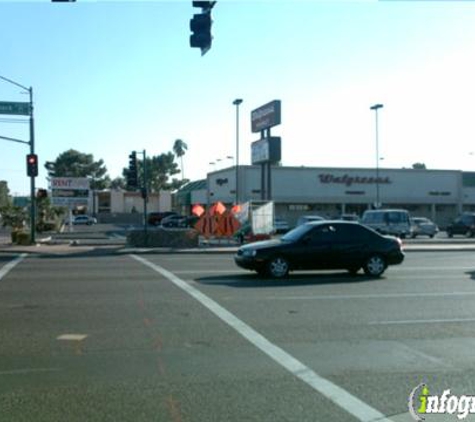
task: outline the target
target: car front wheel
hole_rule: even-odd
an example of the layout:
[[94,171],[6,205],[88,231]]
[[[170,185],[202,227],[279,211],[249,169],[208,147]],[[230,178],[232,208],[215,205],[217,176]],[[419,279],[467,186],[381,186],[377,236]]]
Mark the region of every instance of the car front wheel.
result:
[[382,275],[386,268],[386,263],[384,259],[384,258],[379,255],[372,255],[366,262],[363,268],[366,275],[374,277],[378,277],[378,276]]
[[285,258],[281,257],[274,257],[268,262],[267,269],[267,273],[271,276],[277,278],[282,278],[287,276],[289,272],[290,267],[288,262]]

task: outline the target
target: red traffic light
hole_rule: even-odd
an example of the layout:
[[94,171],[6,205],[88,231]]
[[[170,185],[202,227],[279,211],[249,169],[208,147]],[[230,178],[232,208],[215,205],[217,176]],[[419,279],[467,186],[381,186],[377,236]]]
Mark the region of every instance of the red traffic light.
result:
[[27,175],[30,177],[37,177],[38,175],[38,156],[35,154],[28,154],[27,157]]

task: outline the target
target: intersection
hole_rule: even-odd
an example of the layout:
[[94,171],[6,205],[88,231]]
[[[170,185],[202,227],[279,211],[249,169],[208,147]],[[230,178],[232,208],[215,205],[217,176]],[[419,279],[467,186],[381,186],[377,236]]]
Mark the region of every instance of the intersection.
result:
[[381,420],[380,415],[396,422],[409,420],[407,402],[410,391],[424,380],[434,392],[449,388],[463,395],[473,392],[473,340],[475,288],[475,268],[470,251],[409,252],[403,265],[391,268],[381,279],[353,278],[342,272],[297,272],[285,281],[263,280],[234,266],[231,251],[216,253],[137,253],[106,245],[94,247],[62,245],[62,253],[0,253],[0,311],[2,323],[0,371],[1,420],[92,420],[249,421]]

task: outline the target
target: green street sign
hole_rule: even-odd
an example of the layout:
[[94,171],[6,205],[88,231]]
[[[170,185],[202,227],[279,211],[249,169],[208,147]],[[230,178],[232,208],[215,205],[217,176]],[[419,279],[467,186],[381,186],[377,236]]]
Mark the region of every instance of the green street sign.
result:
[[0,100],[0,115],[24,115],[29,116],[30,114],[30,103],[28,102],[1,102]]

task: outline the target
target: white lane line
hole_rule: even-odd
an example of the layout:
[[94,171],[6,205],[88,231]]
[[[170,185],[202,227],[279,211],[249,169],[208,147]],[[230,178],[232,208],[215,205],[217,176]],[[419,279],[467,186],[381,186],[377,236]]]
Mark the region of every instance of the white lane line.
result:
[[408,298],[415,297],[413,298],[428,297],[444,297],[475,296],[475,291],[470,291],[466,292],[460,291],[455,292],[432,292],[398,293],[379,294],[351,295],[322,295],[314,296],[310,295],[306,296],[270,296],[263,298],[266,300],[342,300],[365,299],[379,299],[402,298]]
[[21,369],[4,371],[0,371],[0,376],[3,375],[11,375],[26,374],[38,372],[52,372],[61,370],[58,368],[27,368],[25,369]]
[[425,267],[419,266],[411,266],[407,265],[407,266],[393,268],[392,270],[399,272],[411,272],[416,271],[420,272],[424,271],[438,272],[440,271],[455,272],[457,273],[463,270],[475,270],[475,266],[462,266],[452,267],[446,266],[442,267],[436,266],[429,266]]
[[160,274],[199,302],[251,343],[292,374],[303,381],[315,390],[340,407],[361,421],[368,422],[372,421],[391,422],[385,415],[330,381],[322,377],[288,353],[267,339],[262,335],[219,304],[169,271],[137,255],[129,255],[134,259]]
[[368,325],[395,325],[402,324],[400,325],[407,324],[427,324],[456,323],[471,322],[475,322],[475,318],[454,318],[450,319],[426,319],[404,320],[382,321],[374,321],[369,323]]
[[19,256],[13,260],[3,266],[0,270],[0,281],[5,276],[18,264],[29,254],[25,253],[24,253]]
[[61,335],[56,338],[57,340],[74,341],[82,341],[89,336],[82,334],[64,334],[62,335]]

